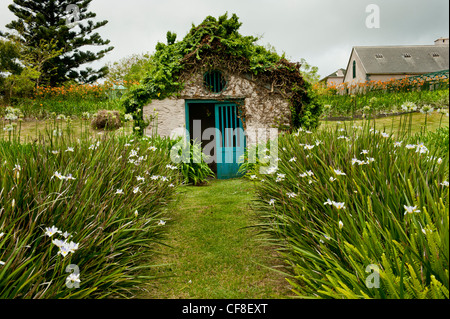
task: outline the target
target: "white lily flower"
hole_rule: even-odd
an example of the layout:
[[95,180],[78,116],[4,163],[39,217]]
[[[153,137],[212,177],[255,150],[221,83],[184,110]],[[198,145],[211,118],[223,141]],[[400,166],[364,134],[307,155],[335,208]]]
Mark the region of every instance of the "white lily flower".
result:
[[139,188],[140,187],[134,187],[133,192],[135,194],[139,192],[141,192]]
[[336,208],[340,210],[341,209],[345,209],[346,207],[345,208],[345,203],[343,202],[336,202],[332,201],[332,205]]
[[50,236],[48,237],[52,237],[55,233],[61,233],[61,232],[57,227],[53,226],[51,227],[47,227],[45,228],[46,232],[45,230],[45,235]]
[[345,175],[347,174],[343,172],[338,169],[336,170],[335,168],[334,171],[337,175]]
[[421,211],[417,209],[417,206],[408,206],[404,205],[405,210],[405,214],[404,214],[405,216],[408,212],[409,213],[411,214],[416,212],[417,213]]

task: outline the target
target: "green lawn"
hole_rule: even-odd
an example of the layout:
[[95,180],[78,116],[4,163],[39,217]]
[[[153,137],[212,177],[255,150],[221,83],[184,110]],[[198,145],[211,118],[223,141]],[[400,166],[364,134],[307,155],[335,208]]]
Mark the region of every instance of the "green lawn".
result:
[[258,239],[258,234],[254,228],[248,228],[256,223],[255,216],[249,206],[254,194],[252,183],[242,179],[214,180],[206,186],[195,187],[191,186],[181,187],[179,200],[170,213],[174,219],[168,224],[168,244],[172,247],[165,247],[156,264],[171,264],[159,269],[159,275],[168,277],[151,282],[139,298],[175,299],[179,298],[188,299],[192,298],[201,299],[286,298],[293,295],[290,291],[284,276],[278,272],[268,268],[281,264],[281,260],[275,258],[274,250],[264,246]]
[[[373,126],[373,120],[375,123],[376,129],[382,131],[390,132],[392,131],[397,132],[401,124],[407,119],[409,120],[409,115],[405,115],[401,116],[397,115],[395,116],[391,116],[383,117],[375,119],[371,119]],[[449,116],[439,114],[435,112],[427,116],[426,123],[427,121],[426,130],[429,131],[433,131],[437,129],[441,126],[449,126]],[[414,134],[419,132],[425,128],[425,114],[419,113],[412,113],[412,122],[411,133]],[[344,121],[321,121],[322,127],[332,127]],[[354,123],[356,125],[362,125],[364,120],[355,120]],[[345,121],[346,123],[350,123],[352,121]]]

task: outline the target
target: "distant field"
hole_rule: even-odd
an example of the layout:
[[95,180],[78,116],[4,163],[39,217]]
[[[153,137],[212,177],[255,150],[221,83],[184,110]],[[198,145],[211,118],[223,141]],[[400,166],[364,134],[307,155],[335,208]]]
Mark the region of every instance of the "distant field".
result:
[[[409,119],[409,115],[397,116],[391,116],[374,119],[371,119],[372,122],[375,122],[375,126],[377,130],[389,132],[395,131],[394,132],[398,131],[400,124],[404,122],[406,118]],[[449,126],[449,118],[446,114],[442,115],[435,112],[427,116],[427,122],[426,131],[433,131],[437,129],[441,126]],[[412,113],[412,120],[411,133],[414,134],[420,132],[424,128],[425,124],[425,114],[419,113]],[[350,123],[353,121],[322,121],[321,123],[323,127],[332,127],[344,122],[346,123]],[[360,126],[365,120],[354,120],[354,124]]]

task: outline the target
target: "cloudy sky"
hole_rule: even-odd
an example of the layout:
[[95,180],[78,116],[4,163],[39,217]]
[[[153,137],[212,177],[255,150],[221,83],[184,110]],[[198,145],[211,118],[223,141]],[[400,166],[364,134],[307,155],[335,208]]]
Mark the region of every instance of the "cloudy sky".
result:
[[[167,30],[177,33],[179,41],[188,32],[193,22],[197,26],[208,14],[217,17],[225,12],[237,14],[243,24],[239,32],[244,35],[262,36],[260,44],[269,44],[275,47],[278,53],[284,53],[292,61],[299,61],[302,57],[311,64],[319,68],[319,74],[323,77],[341,68],[346,68],[352,46],[366,45],[415,45],[432,44],[435,39],[449,36],[449,0],[271,0],[157,0],[93,0],[89,9],[97,14],[97,20],[108,20],[109,24],[98,30],[102,37],[110,40],[115,49],[100,62],[96,62],[91,66],[96,67],[122,58],[135,53],[153,52],[157,41],[164,42]],[[11,21],[14,17],[7,7],[13,0],[0,0],[0,29],[5,30],[4,25]],[[366,12],[367,5],[376,4],[379,9],[379,28],[367,28],[366,21],[373,12]]]

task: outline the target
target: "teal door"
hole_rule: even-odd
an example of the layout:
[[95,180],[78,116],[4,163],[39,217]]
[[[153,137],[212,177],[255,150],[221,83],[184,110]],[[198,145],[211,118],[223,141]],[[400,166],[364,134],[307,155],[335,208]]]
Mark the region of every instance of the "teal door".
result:
[[216,142],[217,179],[226,179],[239,176],[238,171],[240,166],[239,161],[240,157],[244,154],[245,142],[245,136],[241,119],[238,118],[238,109],[236,105],[232,103],[228,104],[221,104],[215,104],[215,117],[216,129],[218,129],[219,136],[216,136]]

